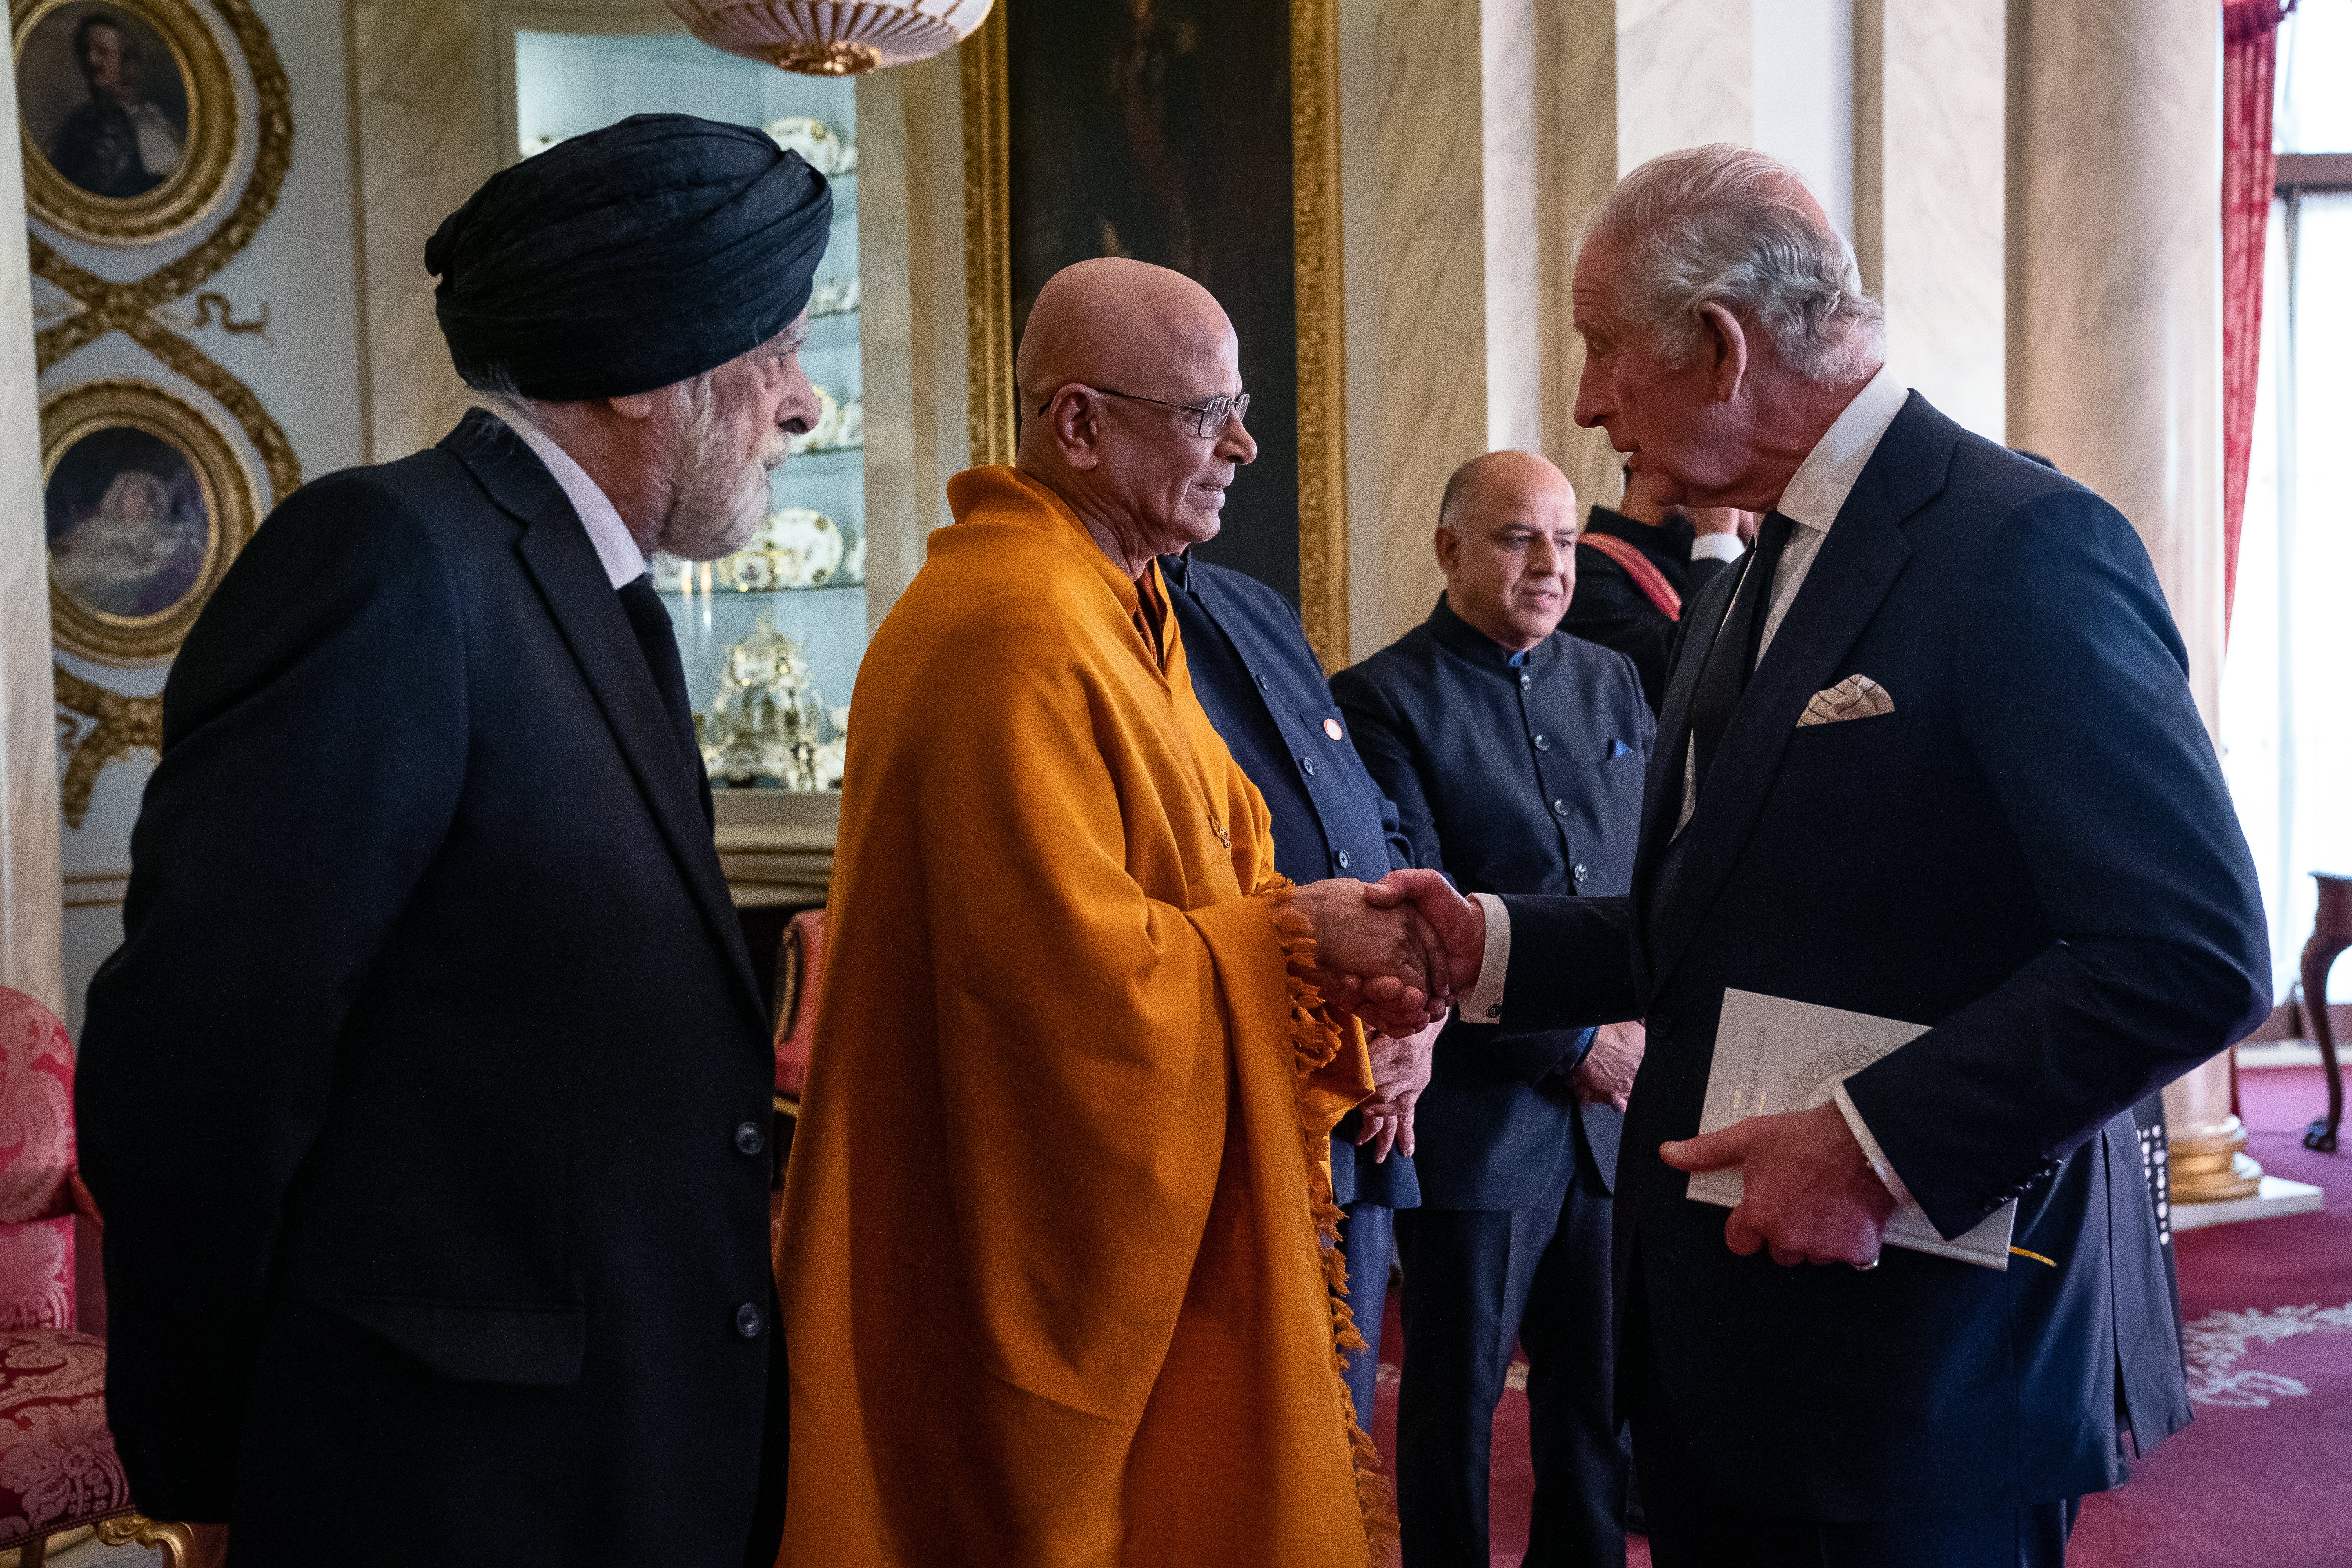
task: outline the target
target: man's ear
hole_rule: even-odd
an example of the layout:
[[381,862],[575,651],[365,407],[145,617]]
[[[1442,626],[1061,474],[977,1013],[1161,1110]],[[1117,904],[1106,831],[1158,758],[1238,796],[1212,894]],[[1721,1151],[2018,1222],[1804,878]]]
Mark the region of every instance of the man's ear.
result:
[[1433,543],[1436,558],[1442,573],[1450,582],[1455,572],[1461,546],[1460,536],[1449,526],[1442,522],[1433,532]]
[[655,391],[609,398],[604,400],[614,412],[623,417],[633,421],[643,422],[652,417],[656,409],[659,389]]
[[1741,388],[1748,362],[1748,348],[1742,325],[1735,314],[1719,303],[1710,301],[1699,308],[1702,332],[1701,361],[1709,373],[1714,397],[1719,402],[1733,402]]
[[1056,394],[1044,416],[1053,442],[1060,450],[1064,461],[1074,470],[1089,471],[1101,463],[1100,399],[1083,388],[1066,386]]

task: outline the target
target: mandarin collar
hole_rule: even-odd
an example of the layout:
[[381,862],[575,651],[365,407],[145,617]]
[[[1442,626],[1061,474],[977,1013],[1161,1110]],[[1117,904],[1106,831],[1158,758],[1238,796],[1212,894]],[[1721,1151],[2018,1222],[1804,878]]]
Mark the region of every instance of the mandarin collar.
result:
[[1526,652],[1521,658],[1460,617],[1450,606],[1443,591],[1426,625],[1441,647],[1477,666],[1507,674],[1516,669],[1539,670],[1556,657],[1557,632]]

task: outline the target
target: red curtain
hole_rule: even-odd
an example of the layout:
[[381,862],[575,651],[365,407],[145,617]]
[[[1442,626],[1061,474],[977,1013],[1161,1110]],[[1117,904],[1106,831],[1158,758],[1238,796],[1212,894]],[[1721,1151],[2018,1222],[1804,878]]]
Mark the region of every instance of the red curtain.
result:
[[2223,6],[2224,70],[2222,194],[2223,421],[2224,463],[2225,639],[2234,591],[2250,462],[2259,363],[2267,223],[2275,174],[2273,121],[2278,26],[2297,0],[2225,0]]

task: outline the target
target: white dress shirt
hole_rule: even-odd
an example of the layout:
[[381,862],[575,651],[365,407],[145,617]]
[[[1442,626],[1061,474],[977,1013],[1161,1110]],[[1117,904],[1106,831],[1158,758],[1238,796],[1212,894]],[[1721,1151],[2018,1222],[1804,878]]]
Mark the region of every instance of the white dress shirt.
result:
[[546,467],[575,510],[615,591],[646,574],[649,568],[645,554],[610,500],[579,462],[516,405],[502,398],[485,401],[485,405],[525,442]]
[[[1839,416],[1796,470],[1774,509],[1796,524],[1777,563],[1757,656],[1759,663],[1798,594],[1836,517],[1885,434],[1906,403],[1909,392],[1891,370],[1884,365]],[[1495,1024],[1499,1018],[1510,953],[1510,931],[1507,908],[1499,896],[1471,894],[1486,917],[1486,945],[1479,981],[1459,1006],[1460,1017],[1467,1024]],[[1874,1171],[1899,1203],[1911,1202],[1909,1192],[1890,1165],[1841,1084],[1832,1090],[1835,1100]],[[1694,739],[1686,744],[1684,795],[1676,833],[1690,820],[1696,798]]]

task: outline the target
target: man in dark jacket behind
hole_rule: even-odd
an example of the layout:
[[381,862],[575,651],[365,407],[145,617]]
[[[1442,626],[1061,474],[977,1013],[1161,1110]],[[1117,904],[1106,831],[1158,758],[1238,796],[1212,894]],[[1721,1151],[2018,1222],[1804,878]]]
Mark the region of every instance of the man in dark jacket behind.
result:
[[[1486,1563],[1491,1430],[1517,1342],[1525,1346],[1536,1488],[1528,1560],[1565,1568],[1622,1564],[1627,1469],[1612,1397],[1610,1208],[1624,1104],[1642,1050],[1640,1024],[1504,1035],[1469,1020],[1446,1030],[1417,1114],[1421,1207],[1397,1217],[1406,1340],[1396,1458],[1406,1568]],[[1628,890],[1653,721],[1628,658],[1555,629],[1576,588],[1574,491],[1555,466],[1532,454],[1497,451],[1464,466],[1447,486],[1434,542],[1448,587],[1426,623],[1331,682],[1368,765],[1394,801],[1420,866],[1443,870],[1464,892],[1615,897]]]
[[[1295,609],[1274,590],[1237,571],[1196,560],[1188,552],[1160,558],[1196,695],[1238,763],[1266,800],[1279,871],[1297,884],[1349,877],[1370,880],[1414,863],[1393,803],[1381,793],[1351,742]],[[1409,1050],[1420,1063],[1382,1104],[1351,1112],[1333,1133],[1330,1152],[1334,1200],[1342,1208],[1341,1244],[1349,1274],[1349,1307],[1366,1347],[1349,1355],[1347,1377],[1359,1422],[1371,1429],[1383,1315],[1393,1247],[1393,1215],[1420,1202],[1412,1160],[1414,1111],[1437,1029],[1433,1026],[1411,1042],[1373,1042],[1376,1057]]]

